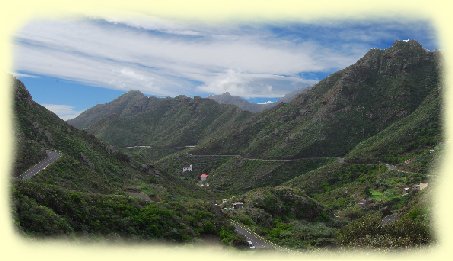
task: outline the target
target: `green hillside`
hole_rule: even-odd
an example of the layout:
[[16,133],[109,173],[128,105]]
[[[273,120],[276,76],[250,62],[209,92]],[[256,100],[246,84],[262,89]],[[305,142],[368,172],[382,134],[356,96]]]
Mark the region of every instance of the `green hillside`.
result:
[[376,135],[360,143],[352,150],[347,154],[347,160],[351,161],[374,162],[379,160],[391,163],[401,163],[406,160],[410,159],[420,153],[424,153],[428,149],[432,149],[442,141],[441,104],[440,93],[441,89],[435,88],[425,99],[422,103],[416,110],[406,117],[396,122]]
[[[178,195],[191,195],[198,192],[184,192],[194,187],[184,183],[175,183],[172,178],[161,174],[151,165],[144,165],[132,160],[126,155],[116,150],[111,146],[100,141],[92,135],[77,129],[67,124],[45,108],[34,102],[23,84],[19,80],[14,80],[15,98],[17,151],[15,175],[21,174],[26,169],[44,157],[44,152],[47,148],[62,151],[62,158],[34,178],[34,182],[39,182],[58,185],[65,188],[81,191],[101,193],[118,193],[127,189],[139,187],[157,187],[166,186],[165,190],[170,190],[168,194],[172,195],[171,190],[179,190]],[[198,196],[207,194],[200,190]]]
[[76,118],[67,122],[79,128],[84,129],[110,144],[120,147],[147,145],[151,147],[150,156],[153,160],[172,153],[185,146],[196,145],[208,137],[214,136],[225,133],[252,117],[252,113],[244,111],[232,105],[219,104],[213,100],[196,97],[192,99],[185,96],[180,96],[173,98],[164,98],[148,97],[137,91],[130,91],[112,102],[97,106],[84,112]]
[[[61,150],[63,157],[29,181],[15,180],[12,188],[16,226],[27,235],[93,235],[101,238],[115,236],[140,240],[165,240],[185,242],[207,235],[214,235],[227,244],[242,245],[244,239],[236,235],[226,220],[233,219],[278,245],[302,250],[336,247],[370,247],[380,249],[398,249],[423,246],[435,242],[431,214],[433,188],[437,182],[434,168],[443,151],[442,90],[438,52],[427,51],[415,41],[396,41],[393,46],[385,50],[373,49],[353,65],[334,73],[311,88],[304,91],[289,102],[255,114],[207,99],[186,97],[162,98],[148,97],[137,91],[132,91],[107,104],[95,106],[67,124],[45,108],[33,102],[22,83],[15,80],[17,156],[15,166],[16,176],[45,157],[45,149]],[[198,179],[201,172],[209,175],[203,187]],[[233,208],[232,203],[243,202],[243,208]],[[182,172],[191,164],[192,171]],[[126,148],[141,145],[150,147]]]
[[[137,240],[160,240],[180,242],[188,242],[205,235],[213,235],[230,244],[241,244],[242,240],[239,236],[234,236],[233,229],[222,215],[212,208],[208,192],[170,175],[165,175],[151,165],[140,164],[132,159],[100,141],[92,135],[68,125],[51,112],[34,102],[23,84],[14,79],[16,132],[16,163],[13,176],[18,176],[26,169],[44,158],[44,152],[48,149],[61,151],[62,157],[29,180],[14,179],[12,188],[13,216],[16,227],[23,234],[35,236],[63,236],[68,237],[79,236],[101,238],[119,238]],[[221,237],[228,234],[226,239]]]
[[293,158],[317,156],[340,156],[345,154],[363,140],[376,134],[397,121],[411,114],[439,84],[438,54],[424,49],[415,41],[398,41],[391,47],[384,50],[372,49],[356,63],[331,75],[295,98],[288,104],[281,104],[272,109],[265,111],[253,120],[235,129],[233,133],[215,137],[195,149],[193,153],[208,154],[240,154],[248,156],[271,158]]
[[277,186],[275,187],[265,187],[252,190],[239,197],[232,197],[229,202],[238,200],[244,202],[244,208],[237,210],[228,210],[227,215],[234,219],[246,225],[269,240],[280,245],[296,249],[311,249],[319,247],[335,246],[336,227],[338,226],[332,218],[330,211],[321,204],[308,196],[302,191],[298,189],[285,186]]

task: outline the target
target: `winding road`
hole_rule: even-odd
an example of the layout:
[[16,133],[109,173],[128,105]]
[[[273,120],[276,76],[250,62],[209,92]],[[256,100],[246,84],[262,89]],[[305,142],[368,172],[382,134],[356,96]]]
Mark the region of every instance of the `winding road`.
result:
[[48,166],[56,161],[61,157],[61,153],[57,151],[50,150],[46,150],[47,157],[43,160],[33,166],[26,171],[18,177],[18,179],[25,180],[27,180],[31,178],[37,174]]
[[231,224],[235,227],[235,232],[243,236],[248,240],[246,241],[251,241],[256,248],[257,249],[274,249],[274,246],[273,246],[261,237],[255,233],[244,226],[235,221],[231,220]]

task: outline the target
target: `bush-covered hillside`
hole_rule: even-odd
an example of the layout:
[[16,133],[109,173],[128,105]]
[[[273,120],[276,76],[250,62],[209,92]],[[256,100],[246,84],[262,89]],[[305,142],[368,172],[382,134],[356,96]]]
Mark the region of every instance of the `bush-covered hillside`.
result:
[[106,237],[121,237],[126,239],[145,240],[161,240],[181,242],[192,240],[202,235],[215,235],[220,237],[220,230],[232,230],[223,217],[211,209],[211,205],[200,200],[196,201],[176,202],[162,202],[146,203],[132,197],[117,195],[102,195],[95,193],[87,193],[63,189],[57,186],[39,184],[32,182],[22,182],[14,187],[13,193],[14,203],[14,215],[18,229],[25,234],[44,236],[79,236],[86,235]]
[[372,49],[356,63],[331,75],[295,98],[288,104],[281,104],[260,114],[251,121],[222,136],[217,136],[195,149],[193,153],[208,154],[239,154],[248,156],[272,158],[294,158],[316,156],[342,156],[363,140],[378,133],[397,121],[409,115],[418,108],[429,94],[439,86],[439,74],[438,53],[425,50],[414,40],[406,42],[398,41],[391,47],[384,50]]
[[362,142],[347,154],[347,160],[351,161],[374,162],[378,160],[397,164],[416,156],[416,155],[433,148],[442,141],[442,134],[440,89],[434,88],[417,109],[409,115],[401,120],[396,122],[378,134]]
[[[16,176],[43,158],[48,149],[61,151],[62,157],[28,181],[15,179],[12,186],[14,219],[19,230],[28,235],[65,235],[70,237],[80,235],[185,242],[212,234],[228,245],[244,246],[244,238],[237,234],[227,219],[234,219],[277,245],[304,250],[329,247],[390,249],[426,246],[436,241],[431,219],[432,193],[437,181],[433,168],[443,152],[442,91],[438,53],[426,50],[415,41],[395,41],[393,46],[384,50],[372,49],[356,63],[329,76],[290,101],[253,115],[230,105],[222,105],[208,99],[180,97],[162,99],[146,96],[139,92],[132,91],[107,104],[95,106],[70,122],[84,131],[72,127],[32,100],[22,83],[15,80],[17,156],[15,168]],[[198,178],[201,173],[210,174],[202,187]],[[124,148],[135,145],[149,145],[149,147]],[[106,145],[88,132],[111,144]],[[182,172],[190,164],[193,171]]]
[[146,240],[158,240],[187,242],[203,235],[215,235],[228,244],[242,244],[244,239],[234,234],[232,227],[218,210],[212,208],[208,192],[194,185],[161,172],[152,165],[139,163],[100,141],[92,135],[68,125],[51,112],[34,102],[23,84],[19,80],[14,80],[15,102],[16,134],[17,149],[15,175],[17,176],[34,164],[43,159],[45,150],[59,150],[63,156],[29,180],[14,179],[12,189],[12,206],[14,223],[21,233],[34,236],[81,236]]
[[110,144],[120,147],[140,145],[148,145],[157,152],[153,156],[157,159],[182,147],[197,144],[208,137],[215,136],[229,132],[236,126],[252,117],[252,113],[241,110],[234,105],[219,104],[212,100],[198,97],[192,98],[184,96],[178,96],[174,98],[164,98],[148,97],[137,91],[131,91],[109,103],[96,106],[84,112],[74,119],[67,122],[72,125],[84,129]]

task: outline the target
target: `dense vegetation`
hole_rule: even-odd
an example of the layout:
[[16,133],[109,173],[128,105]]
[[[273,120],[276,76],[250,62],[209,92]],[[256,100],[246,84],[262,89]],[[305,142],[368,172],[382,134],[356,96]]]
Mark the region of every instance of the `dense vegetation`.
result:
[[358,161],[375,162],[379,160],[391,163],[400,163],[415,156],[420,153],[426,152],[427,148],[431,149],[442,141],[441,130],[441,116],[440,89],[436,86],[415,111],[401,120],[394,123],[383,131],[372,137],[363,141],[347,154],[348,161]]
[[[164,172],[185,180],[196,183],[197,177],[200,173],[208,173],[210,187],[206,190],[215,192],[218,196],[222,195],[224,196],[247,192],[251,189],[266,186],[277,186],[293,178],[309,171],[317,168],[330,161],[335,161],[335,159],[327,158],[302,159],[293,161],[264,161],[257,159],[251,159],[238,156],[222,156],[216,157],[192,155],[185,151],[162,158],[155,165]],[[182,168],[192,164],[194,171],[182,173]]]
[[331,75],[295,98],[288,104],[280,104],[272,109],[265,111],[252,121],[242,125],[231,133],[215,137],[195,149],[194,153],[207,154],[240,154],[250,156],[272,158],[294,158],[320,156],[343,156],[361,141],[378,133],[393,123],[411,114],[439,84],[438,53],[426,51],[415,41],[397,41],[392,47],[384,50],[372,49],[356,63]]
[[57,186],[39,184],[32,182],[23,182],[14,187],[13,193],[15,206],[15,213],[17,225],[24,233],[38,235],[89,235],[108,237],[120,237],[136,239],[150,239],[155,240],[162,239],[179,242],[188,241],[201,235],[208,234],[220,236],[220,230],[231,230],[223,216],[210,209],[211,205],[201,201],[175,202],[165,202],[145,203],[133,197],[114,195],[102,195],[95,193],[87,193],[64,190]]
[[381,212],[372,211],[343,227],[338,234],[338,241],[342,246],[357,248],[397,249],[418,246],[416,247],[425,246],[435,241],[431,225],[430,203],[431,199],[424,191],[416,199],[412,200],[403,208],[397,220],[385,223]]
[[19,80],[14,80],[16,120],[16,134],[18,147],[15,172],[16,176],[43,158],[46,149],[59,150],[63,156],[29,181],[18,179],[13,182],[12,193],[14,222],[21,233],[34,236],[84,236],[110,238],[118,237],[139,240],[158,240],[186,242],[205,235],[213,235],[221,238],[225,243],[241,245],[245,240],[235,234],[232,227],[218,210],[212,208],[212,204],[206,200],[210,194],[189,183],[169,175],[165,175],[151,165],[138,163],[128,156],[101,142],[92,135],[71,126],[43,107],[35,103],[23,84]]
[[244,209],[234,210],[228,210],[227,215],[240,222],[247,225],[258,233],[275,243],[293,248],[299,248],[304,249],[316,247],[330,246],[334,245],[335,228],[336,224],[332,219],[330,211],[298,189],[292,188],[285,186],[279,186],[275,187],[266,187],[252,190],[239,197],[230,198],[230,201],[239,200],[243,201],[245,205]]
[[155,153],[149,155],[157,158],[172,153],[176,150],[185,146],[195,145],[210,136],[215,136],[219,133],[229,132],[234,127],[247,120],[253,115],[249,112],[243,111],[235,106],[220,104],[212,100],[197,97],[191,98],[184,96],[180,96],[173,98],[164,98],[148,97],[137,91],[131,91],[109,103],[96,106],[84,112],[76,118],[67,122],[79,128],[85,129],[99,138],[118,147],[125,147],[139,145],[149,145]]
[[[415,41],[397,41],[392,47],[385,50],[372,49],[356,63],[331,75],[297,96],[289,103],[282,103],[258,114],[252,114],[229,105],[221,105],[209,99],[180,97],[160,99],[132,91],[107,104],[96,106],[70,122],[75,126],[85,129],[111,144],[122,147],[119,151],[101,142],[87,132],[75,129],[32,101],[22,84],[16,80],[17,156],[16,175],[43,158],[45,149],[59,149],[64,156],[29,182],[15,181],[13,188],[15,224],[27,235],[94,235],[104,237],[115,236],[138,239],[166,240],[184,242],[205,235],[214,235],[227,244],[239,246],[244,243],[226,220],[230,218],[243,224],[274,243],[292,248],[345,247],[402,248],[426,245],[435,241],[431,223],[431,193],[436,174],[432,172],[432,166],[442,154],[441,87],[438,53],[425,50]],[[209,187],[196,186],[200,173],[209,173]],[[124,146],[150,145],[150,148],[125,149]],[[245,208],[232,209],[231,204],[240,201]],[[194,171],[182,173],[182,168],[191,165]],[[186,145],[198,145],[194,148],[185,148]]]

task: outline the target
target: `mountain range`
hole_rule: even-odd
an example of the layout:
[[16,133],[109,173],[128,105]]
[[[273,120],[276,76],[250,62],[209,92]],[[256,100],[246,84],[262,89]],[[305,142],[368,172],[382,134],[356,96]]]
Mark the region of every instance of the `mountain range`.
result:
[[[62,234],[86,233],[107,236],[111,233],[143,239],[159,239],[185,241],[208,234],[217,236],[225,243],[240,246],[244,239],[236,236],[226,220],[232,219],[245,225],[267,239],[282,246],[300,249],[341,246],[352,247],[400,248],[426,245],[433,242],[430,202],[432,168],[442,151],[443,142],[440,53],[426,50],[417,41],[397,41],[388,49],[372,49],[354,64],[338,71],[298,94],[288,102],[281,102],[260,112],[251,112],[237,107],[248,105],[230,95],[205,98],[180,96],[173,98],[148,97],[137,91],[131,91],[109,103],[95,106],[66,123],[33,101],[21,82],[15,81],[17,156],[15,168],[16,176],[43,158],[47,149],[61,150],[63,157],[29,181],[16,180],[14,184],[15,220],[23,232],[31,234]],[[209,186],[200,186],[200,173],[209,173]],[[244,203],[244,208],[233,210],[227,206],[236,202]],[[221,214],[212,208],[213,202],[224,209]],[[182,168],[190,165],[192,171],[183,172]],[[93,214],[87,214],[89,209],[99,209]],[[72,206],[83,210],[73,213]]]
[[217,95],[211,95],[206,98],[211,99],[221,104],[229,104],[234,105],[238,107],[243,110],[253,112],[260,112],[264,110],[272,107],[276,105],[277,104],[272,103],[260,104],[248,102],[247,100],[239,96],[233,96],[228,92],[225,93]]
[[[14,78],[13,83],[15,94],[14,104],[16,127],[16,161],[14,166],[12,191],[14,223],[19,232],[27,236],[52,237],[58,236],[70,238],[75,236],[105,238],[120,237],[137,240],[181,242],[192,241],[206,235],[213,235],[221,238],[228,244],[245,242],[234,234],[232,226],[228,224],[226,219],[215,211],[207,200],[211,197],[210,193],[184,181],[162,173],[151,165],[137,162],[109,145],[104,143],[85,131],[76,129],[39,104],[35,103],[22,82]],[[44,159],[46,150],[56,150],[62,155],[58,160],[29,179],[23,179],[19,176],[25,170]]]
[[288,104],[282,103],[238,127],[231,133],[220,135],[196,148],[193,153],[210,154],[238,154],[271,158],[293,158],[323,156],[342,156],[362,141],[380,132],[393,123],[406,117],[412,113],[434,92],[439,88],[440,83],[438,54],[424,49],[418,42],[412,40],[407,42],[398,41],[391,47],[384,50],[372,49],[354,64],[329,76],[295,98]]
[[305,90],[305,89],[297,90],[293,91],[280,98],[276,102],[258,103],[253,103],[249,102],[245,99],[239,96],[233,96],[227,92],[222,94],[216,95],[211,95],[206,98],[211,99],[221,104],[227,104],[234,105],[238,107],[243,110],[253,112],[261,112],[267,109],[274,107],[280,103],[289,103],[292,99]]
[[68,121],[68,123],[80,129],[84,129],[110,144],[120,148],[144,145],[154,147],[157,156],[166,155],[186,146],[197,145],[205,140],[229,131],[252,117],[252,112],[243,111],[234,105],[220,104],[210,99],[197,97],[191,98],[184,96],[178,96],[174,98],[164,98],[148,97],[138,91],[130,91],[111,102],[96,106],[82,113],[74,119]]

